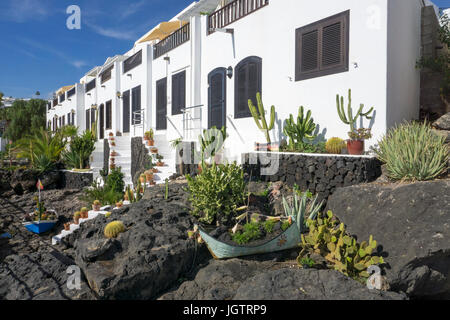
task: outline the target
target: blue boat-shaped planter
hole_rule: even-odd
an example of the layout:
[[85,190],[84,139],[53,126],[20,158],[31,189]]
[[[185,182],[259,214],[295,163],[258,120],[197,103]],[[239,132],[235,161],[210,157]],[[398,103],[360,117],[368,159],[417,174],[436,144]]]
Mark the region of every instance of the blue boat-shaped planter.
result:
[[214,258],[215,259],[222,259],[233,258],[250,255],[269,253],[290,249],[298,246],[301,241],[301,234],[295,217],[292,217],[292,223],[288,229],[273,239],[265,243],[254,246],[236,246],[222,242],[212,237],[199,227],[199,232],[207,247]]
[[[52,229],[56,224],[58,220],[57,218],[55,220],[35,221],[31,221],[23,222],[23,224],[27,230],[28,230],[36,234],[41,234],[46,232]],[[51,212],[55,214],[58,218],[56,211],[52,210],[47,210],[47,212]],[[29,215],[31,216],[34,214],[32,213]]]

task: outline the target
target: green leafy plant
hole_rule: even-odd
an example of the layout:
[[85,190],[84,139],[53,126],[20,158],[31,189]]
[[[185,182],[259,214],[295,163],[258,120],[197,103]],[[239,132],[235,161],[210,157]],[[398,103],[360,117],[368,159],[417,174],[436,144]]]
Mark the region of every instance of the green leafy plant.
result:
[[90,155],[91,155],[95,148],[95,137],[93,136],[91,131],[87,130],[82,135],[78,136],[74,136],[71,140],[69,144],[69,150],[63,153],[63,160],[66,166],[70,168],[79,169],[83,169],[88,167]]
[[428,123],[404,123],[390,130],[378,143],[378,147],[375,151],[379,159],[386,164],[386,168],[387,176],[394,180],[421,180],[419,181],[431,180],[439,176],[447,168],[449,157],[448,149],[445,143],[445,138],[441,137],[434,133]]
[[283,130],[284,134],[289,137],[289,144],[291,148],[295,148],[295,146],[301,146],[305,143],[304,139],[311,140],[317,136],[313,135],[316,126],[314,120],[311,116],[311,112],[312,111],[308,110],[305,115],[303,106],[300,106],[298,111],[297,122],[295,122],[294,117],[291,113],[290,116],[285,122]]
[[251,99],[248,100],[249,109],[254,119],[257,126],[264,134],[269,145],[271,141],[269,133],[274,127],[275,117],[275,106],[271,106],[270,115],[270,122],[267,124],[264,106],[261,98],[261,94],[258,92],[256,96],[257,103],[257,107],[253,105],[253,103]]
[[384,264],[383,258],[374,254],[374,252],[377,247],[377,243],[371,235],[368,242],[357,243],[356,239],[350,236],[346,233],[344,224],[339,222],[333,215],[332,211],[328,211],[326,216],[317,218],[316,220],[308,219],[307,223],[309,228],[309,233],[301,235],[302,242],[300,245],[301,251],[297,259],[298,263],[302,265],[302,258],[311,258],[312,253],[322,255],[327,261],[328,268],[334,269],[356,280],[363,282],[369,277],[367,270],[369,266],[373,265]]
[[105,184],[105,188],[108,189],[114,190],[114,192],[121,193],[123,192],[125,187],[124,178],[124,173],[122,173],[121,168],[122,167],[118,167],[113,169],[111,169],[109,174],[106,178]]
[[244,173],[242,169],[235,163],[231,164],[217,165],[214,163],[210,166],[205,166],[201,174],[194,177],[187,175],[189,199],[193,208],[192,213],[195,216],[200,217],[200,221],[211,224],[217,220],[226,219],[235,212],[238,207],[244,202],[244,194],[245,190]]
[[267,234],[269,234],[273,232],[275,225],[277,222],[276,220],[272,219],[267,219],[263,224],[264,229]]
[[347,114],[345,113],[344,104],[344,97],[342,96],[340,97],[338,93],[336,96],[337,112],[342,122],[350,126],[350,133],[357,131],[355,126],[356,122],[359,117],[364,117],[369,120],[373,118],[371,115],[374,111],[374,107],[370,108],[367,112],[363,113],[364,104],[360,104],[360,107],[353,117],[352,101],[351,94],[351,89],[349,89],[348,94],[348,101]]
[[287,220],[285,221],[283,221],[281,225],[281,227],[282,231],[286,231],[291,225],[289,221]]
[[84,190],[84,195],[81,196],[80,199],[88,203],[92,203],[96,200],[99,200],[101,203],[113,205],[117,202],[122,199],[122,192],[118,192],[113,189],[109,188],[105,186],[101,186],[100,182],[97,180],[95,180],[90,187]]
[[299,264],[304,268],[311,268],[315,265],[315,261],[313,259],[306,257],[300,259]]
[[238,231],[234,234],[232,236],[233,241],[241,245],[245,244],[253,240],[257,240],[257,239],[261,238],[262,234],[259,223],[251,222],[252,223],[248,223],[243,226],[243,231]]

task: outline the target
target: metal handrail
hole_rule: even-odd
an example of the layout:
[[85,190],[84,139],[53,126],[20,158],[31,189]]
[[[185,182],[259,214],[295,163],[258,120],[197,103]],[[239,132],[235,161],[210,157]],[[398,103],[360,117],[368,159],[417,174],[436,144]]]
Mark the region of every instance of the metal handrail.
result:
[[[205,105],[196,105],[194,106],[193,106],[181,109],[181,110],[183,114],[183,130],[184,138],[187,138],[188,134],[188,132],[196,130],[200,130],[201,132],[202,120],[202,110],[201,108]],[[191,111],[195,109],[199,109],[199,117],[194,118],[192,115]],[[200,127],[196,128],[195,124],[192,124],[196,121],[199,121],[199,126]]]
[[[134,132],[134,135],[136,135],[136,127],[138,127],[142,126],[142,131],[143,129],[142,136],[146,135],[145,134],[145,109],[140,109],[142,110],[133,111],[132,123]],[[136,124],[136,120],[140,121]]]

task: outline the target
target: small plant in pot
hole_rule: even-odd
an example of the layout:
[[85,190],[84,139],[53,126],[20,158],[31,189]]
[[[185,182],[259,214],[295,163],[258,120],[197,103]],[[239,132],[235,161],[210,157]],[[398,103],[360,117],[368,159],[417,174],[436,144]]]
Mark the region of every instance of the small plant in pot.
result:
[[110,132],[109,135],[109,137],[113,137],[114,136],[113,132]]
[[113,140],[111,143],[111,146],[115,147],[116,145],[116,144]]
[[63,227],[64,225],[64,230],[69,231],[70,231],[70,227],[71,223],[69,221],[68,223],[64,223]]
[[87,219],[88,217],[88,211],[89,211],[87,207],[83,207],[80,211],[81,217],[83,219]]
[[116,203],[116,207],[119,208],[123,207],[123,201],[120,201]]
[[112,157],[116,157],[118,155],[116,151],[114,150],[113,150],[110,155]]
[[95,200],[92,205],[93,210],[96,211],[100,211],[101,205],[100,201],[99,200]]
[[79,224],[79,220],[81,217],[81,213],[82,212],[78,211],[74,213],[74,222],[77,226]]
[[146,141],[148,146],[154,146],[154,134],[153,129],[148,130],[150,131],[145,132],[144,136],[144,140]]
[[142,183],[146,183],[146,175],[145,174],[141,174],[139,178],[140,182]]
[[156,148],[151,148],[150,150],[152,154],[157,154],[158,153],[158,149]]
[[146,182],[147,182],[151,183],[153,180],[153,176],[154,176],[152,171],[150,170],[145,171],[144,173],[146,177]]
[[350,125],[350,130],[349,135],[350,139],[347,142],[347,147],[349,154],[354,155],[362,155],[364,152],[364,140],[371,137],[370,129],[356,129],[355,125],[358,118],[363,117],[369,120],[373,119],[373,115],[374,107],[370,108],[370,110],[364,113],[363,111],[364,107],[364,104],[361,105],[354,117],[353,112],[351,105],[352,102],[351,97],[351,89],[349,89],[348,96],[348,103],[347,114],[345,113],[344,106],[344,97],[339,97],[339,93],[336,97],[337,108],[338,114],[341,120],[346,124]]
[[164,162],[161,160],[163,160],[163,156],[158,154],[156,157],[158,161],[157,160],[156,166],[160,167],[164,166]]

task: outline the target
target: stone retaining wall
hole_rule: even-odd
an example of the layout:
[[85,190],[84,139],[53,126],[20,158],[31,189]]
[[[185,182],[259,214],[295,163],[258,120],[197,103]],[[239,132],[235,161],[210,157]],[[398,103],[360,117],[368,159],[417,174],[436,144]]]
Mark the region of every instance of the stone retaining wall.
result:
[[303,190],[310,190],[313,194],[318,194],[320,200],[326,200],[337,188],[359,184],[376,180],[381,174],[381,164],[376,158],[368,156],[330,155],[303,154],[287,153],[273,153],[255,152],[242,155],[242,162],[245,174],[250,175],[252,180],[261,180],[269,182],[282,181],[291,186],[296,184]]
[[65,171],[60,171],[61,179],[61,187],[65,189],[80,189],[80,190],[84,188],[92,185],[93,179],[93,173],[91,172],[75,172],[69,171],[63,170]]

